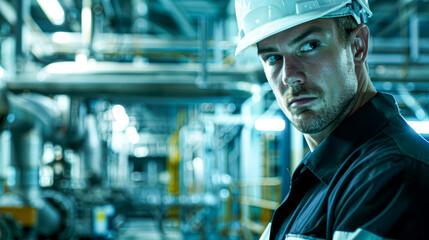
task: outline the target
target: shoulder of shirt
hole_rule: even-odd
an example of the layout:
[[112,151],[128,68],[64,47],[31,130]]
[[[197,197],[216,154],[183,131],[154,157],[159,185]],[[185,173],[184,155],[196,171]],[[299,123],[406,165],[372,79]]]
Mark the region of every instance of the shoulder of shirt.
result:
[[371,178],[383,173],[389,172],[389,174],[404,172],[414,173],[418,175],[429,175],[429,143],[411,129],[402,117],[398,115],[389,120],[386,126],[373,137],[367,141],[352,153],[347,160],[346,159],[338,172],[336,177],[360,178]]
[[387,126],[383,128],[381,134],[385,134],[386,138],[390,139],[391,144],[390,148],[392,152],[411,159],[416,161],[424,165],[429,166],[429,143],[421,136],[414,131],[405,121],[401,116],[395,116],[389,121]]

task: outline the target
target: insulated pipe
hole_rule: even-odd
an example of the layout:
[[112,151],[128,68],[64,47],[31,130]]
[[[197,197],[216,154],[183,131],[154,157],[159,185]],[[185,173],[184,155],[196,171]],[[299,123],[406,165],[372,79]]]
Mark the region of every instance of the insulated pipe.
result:
[[23,198],[25,203],[38,209],[38,223],[37,230],[40,235],[47,236],[54,234],[60,230],[61,216],[58,211],[41,197],[39,186],[39,163],[42,157],[43,141],[43,136],[54,132],[59,115],[56,110],[56,106],[50,98],[39,95],[31,94],[22,95],[18,96],[11,94],[7,95],[8,101],[9,117],[8,118],[9,128],[11,132],[11,148],[12,164],[15,168],[16,172],[16,190]]
[[82,44],[88,49],[92,49],[93,33],[93,23],[92,4],[92,0],[83,0],[82,3],[81,21],[82,37]]
[[15,133],[20,132],[20,133],[28,131],[36,125],[39,124],[43,131],[43,136],[49,136],[53,134],[59,126],[61,122],[60,117],[61,113],[53,100],[45,96],[37,94],[20,94],[22,95],[7,94],[8,110],[8,128]]
[[59,212],[40,196],[38,168],[42,153],[43,144],[41,127],[40,125],[36,125],[27,131],[20,132],[15,131],[12,135],[12,150],[13,164],[16,170],[16,190],[24,196],[24,201],[29,205],[38,209],[38,222],[37,229],[38,233],[44,236],[48,236],[53,234],[60,230],[61,218]]
[[39,126],[35,126],[25,131],[13,131],[11,141],[12,139],[12,154],[13,164],[16,169],[16,185],[19,190],[25,191],[33,189],[38,187],[38,169],[39,161],[42,156],[42,136],[41,131]]

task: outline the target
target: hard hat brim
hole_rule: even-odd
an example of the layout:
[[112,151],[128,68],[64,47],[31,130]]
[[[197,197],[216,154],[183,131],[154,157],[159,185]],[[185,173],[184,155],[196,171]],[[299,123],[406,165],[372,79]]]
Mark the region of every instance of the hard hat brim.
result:
[[346,2],[342,5],[330,6],[319,8],[317,12],[310,12],[302,14],[298,14],[287,16],[271,22],[255,29],[245,35],[239,42],[236,48],[235,55],[237,55],[249,47],[256,44],[261,41],[273,35],[301,24],[307,22],[320,18],[345,6],[348,3]]

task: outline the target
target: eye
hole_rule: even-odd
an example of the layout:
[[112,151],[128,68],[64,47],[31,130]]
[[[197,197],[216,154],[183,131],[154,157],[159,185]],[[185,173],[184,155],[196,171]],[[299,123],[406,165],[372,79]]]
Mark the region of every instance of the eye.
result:
[[281,60],[281,56],[279,55],[270,55],[266,57],[265,60],[265,61],[269,63],[273,63],[278,61]]
[[320,46],[320,42],[318,41],[311,41],[309,42],[308,42],[301,46],[300,51],[303,52],[308,52],[312,51],[318,47]]

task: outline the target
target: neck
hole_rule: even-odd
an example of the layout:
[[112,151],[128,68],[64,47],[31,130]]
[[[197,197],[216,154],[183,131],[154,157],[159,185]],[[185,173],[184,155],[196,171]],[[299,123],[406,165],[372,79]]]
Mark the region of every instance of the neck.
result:
[[329,124],[326,128],[319,132],[314,134],[304,134],[304,137],[311,151],[314,151],[320,143],[334,131],[342,121],[342,120],[346,118],[348,112],[350,112],[350,104],[346,111],[342,113],[340,117],[339,117]]
[[351,115],[355,112],[373,97],[376,95],[376,91],[366,71],[359,71],[358,78],[358,86],[357,91],[355,96],[351,102],[340,116],[329,124],[326,128],[319,132],[314,134],[304,134],[307,143],[311,151],[317,148],[317,146],[337,128],[341,123],[345,119]]

